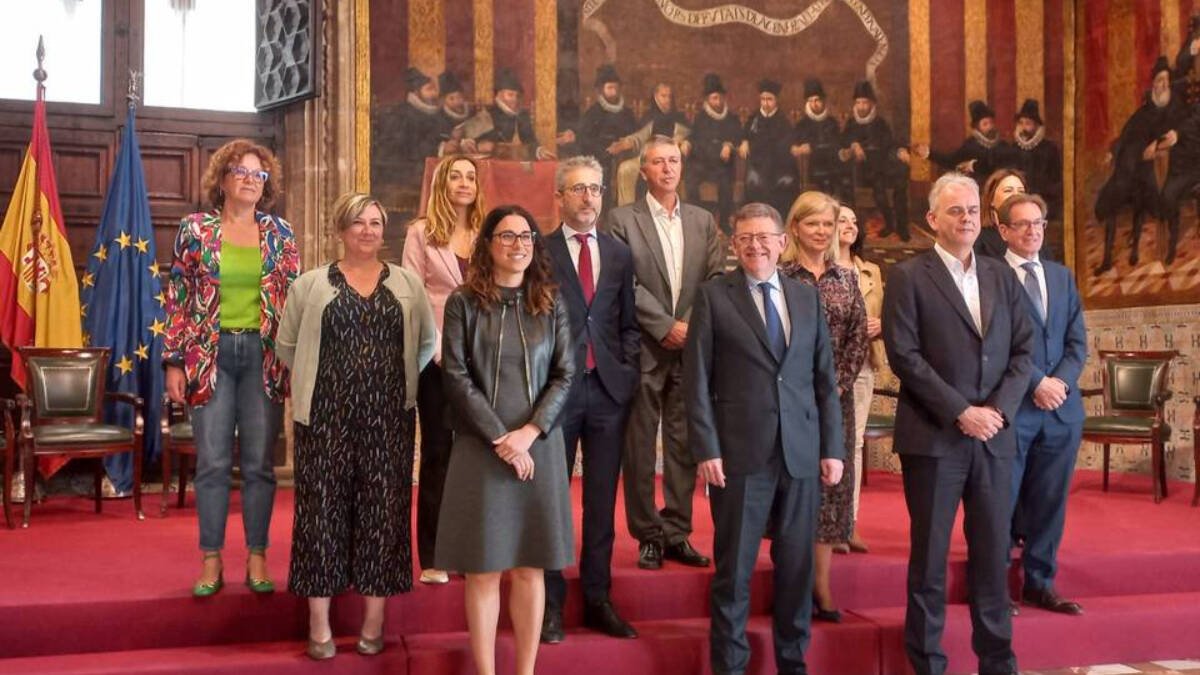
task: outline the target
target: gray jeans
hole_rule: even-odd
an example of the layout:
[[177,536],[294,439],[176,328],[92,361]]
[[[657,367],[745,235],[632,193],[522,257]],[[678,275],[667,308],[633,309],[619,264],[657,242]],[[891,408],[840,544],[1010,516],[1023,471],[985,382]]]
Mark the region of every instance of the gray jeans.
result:
[[205,551],[220,551],[224,545],[235,438],[238,444],[242,483],[242,510],[246,544],[249,549],[266,549],[276,483],[273,467],[272,450],[281,426],[282,404],[269,401],[263,386],[263,356],[261,338],[258,332],[229,333],[221,332],[216,356],[218,371],[212,398],[204,405],[190,410],[197,450],[195,489],[200,531],[200,548]]

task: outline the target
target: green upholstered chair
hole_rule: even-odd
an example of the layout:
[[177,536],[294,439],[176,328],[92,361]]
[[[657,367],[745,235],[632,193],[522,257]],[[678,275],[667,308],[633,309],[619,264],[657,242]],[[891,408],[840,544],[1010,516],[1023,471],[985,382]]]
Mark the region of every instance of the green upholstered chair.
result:
[[1083,397],[1103,395],[1103,406],[1101,415],[1085,417],[1082,440],[1103,444],[1103,490],[1107,491],[1111,444],[1149,444],[1151,449],[1153,493],[1155,502],[1160,502],[1167,494],[1164,447],[1170,436],[1171,430],[1164,418],[1164,406],[1173,394],[1167,388],[1170,362],[1180,354],[1173,350],[1169,351],[1099,351],[1102,375],[1102,387],[1098,389],[1082,389]]
[[[868,442],[873,440],[892,437],[894,432],[895,418],[893,414],[883,414],[869,413],[864,433],[863,467],[861,467],[861,484],[865,487],[868,483],[868,472],[866,467],[868,455]],[[887,389],[875,388],[872,393],[876,396],[881,396],[898,399],[898,392]]]
[[13,464],[18,454],[16,447],[11,411],[15,408],[15,402],[10,399],[0,399],[0,413],[3,417],[3,436],[0,440],[0,458],[3,462],[2,476],[3,480],[2,486],[3,490],[2,504],[6,526],[10,529],[14,529],[14,523],[10,512],[13,469]]
[[191,422],[187,407],[173,402],[164,394],[160,427],[162,442],[162,476],[163,484],[161,506],[161,514],[165,516],[168,509],[171,471],[174,456],[178,455],[178,491],[177,508],[181,508],[185,505],[187,478],[189,471],[189,457],[195,458],[196,449]]
[[[100,514],[102,506],[101,486],[104,475],[103,456],[133,452],[133,497],[137,519],[144,519],[141,503],[141,476],[143,451],[144,400],[131,393],[106,391],[109,350],[105,348],[66,349],[21,347],[18,351],[25,364],[27,393],[17,396],[22,410],[20,438],[25,485],[23,528],[29,525],[37,457],[61,455],[76,458],[95,458],[95,511]],[[132,406],[135,414],[132,428],[103,423],[104,403],[114,401]]]

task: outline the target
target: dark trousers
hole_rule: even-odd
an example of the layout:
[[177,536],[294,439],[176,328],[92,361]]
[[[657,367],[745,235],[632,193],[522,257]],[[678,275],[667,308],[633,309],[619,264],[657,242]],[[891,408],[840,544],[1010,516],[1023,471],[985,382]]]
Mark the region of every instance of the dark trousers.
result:
[[711,487],[710,505],[714,526],[714,553],[716,569],[711,588],[712,611],[710,649],[713,673],[744,673],[750,659],[750,646],[746,636],[746,626],[750,609],[751,580],[762,539],[769,522],[774,524],[770,553],[773,564],[773,638],[777,672],[790,674],[807,672],[803,657],[811,636],[814,534],[821,493],[818,477],[792,478],[786,471],[780,456],[764,470],[750,475],[727,476],[725,488]]
[[1063,535],[1069,490],[1082,433],[1082,424],[1065,424],[1052,417],[1052,413],[1038,413],[1033,423],[1024,419],[1019,420],[1017,427],[1018,453],[1013,465],[1013,482],[1014,528],[1026,537],[1022,555],[1022,565],[1024,572],[1024,588],[1031,591],[1052,588],[1055,576],[1057,551]]
[[[633,401],[625,434],[624,457],[624,494],[627,523],[630,534],[641,543],[654,542],[671,545],[684,541],[691,535],[693,497],[696,487],[696,463],[686,443],[686,415],[683,398],[681,352],[673,352],[648,371],[643,371]],[[655,485],[657,444],[660,421],[663,435],[663,479],[664,508],[660,511],[656,508]]]
[[433,568],[438,518],[454,435],[447,414],[447,401],[444,394],[442,368],[431,361],[420,374],[417,399],[421,438],[417,522],[418,561],[423,569]]
[[[908,207],[908,178],[888,175],[884,174],[871,177],[866,180],[867,186],[871,188],[874,201],[883,218],[886,230],[895,232],[903,239],[908,239],[910,235]],[[889,188],[891,192],[889,197]]]
[[979,674],[1016,672],[1016,659],[1011,647],[1012,629],[1006,575],[1011,513],[1012,457],[995,457],[976,441],[969,452],[956,452],[944,457],[901,455],[904,492],[911,523],[905,630],[905,643],[908,657],[917,675],[943,675],[948,662],[940,644],[945,622],[947,558],[951,534],[960,500],[964,507],[964,527],[968,548],[968,591],[973,631],[972,646],[979,659]]
[[[584,373],[576,382],[562,418],[562,429],[567,461],[567,477],[569,482],[574,469],[577,445],[582,444],[582,551],[578,561],[585,602],[594,603],[608,599],[611,582],[611,561],[615,535],[614,519],[617,488],[621,470],[622,441],[628,406],[618,404],[607,392],[595,373]],[[547,606],[561,610],[565,601],[566,585],[561,571],[548,569],[545,573]]]

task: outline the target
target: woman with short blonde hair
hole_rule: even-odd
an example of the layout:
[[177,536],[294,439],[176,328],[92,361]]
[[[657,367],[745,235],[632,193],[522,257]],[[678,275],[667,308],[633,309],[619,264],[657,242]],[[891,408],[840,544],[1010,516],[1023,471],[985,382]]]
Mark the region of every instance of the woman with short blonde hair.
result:
[[331,213],[344,249],[342,259],[302,275],[292,287],[279,332],[278,353],[292,368],[292,408],[295,436],[295,513],[289,589],[309,602],[308,656],[319,661],[336,655],[328,616],[332,597],[351,587],[366,598],[357,652],[369,656],[382,651],[385,598],[411,589],[412,573],[410,532],[414,434],[410,414],[417,401],[418,374],[432,356],[437,336],[431,307],[419,279],[406,269],[378,260],[388,216],[379,201],[367,194],[351,193],[338,198]]

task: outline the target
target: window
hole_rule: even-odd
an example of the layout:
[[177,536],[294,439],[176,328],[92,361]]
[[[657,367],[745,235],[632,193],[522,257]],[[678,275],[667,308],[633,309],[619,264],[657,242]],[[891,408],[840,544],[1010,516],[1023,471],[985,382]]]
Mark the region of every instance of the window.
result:
[[254,111],[255,59],[255,3],[250,0],[145,0],[144,29],[145,105],[156,106],[231,111]]
[[43,36],[45,49],[44,69],[47,73],[45,98],[49,101],[97,104],[101,103],[101,68],[102,0],[0,0],[0,11],[4,17],[0,24],[0,63],[6,64],[0,71],[0,98],[24,100],[34,100],[37,90],[32,74],[37,67],[36,50],[39,35]]

